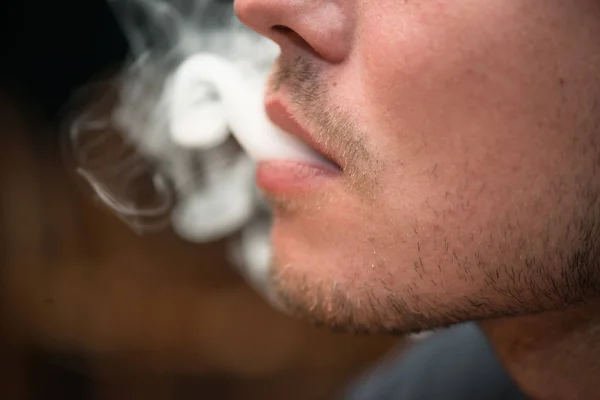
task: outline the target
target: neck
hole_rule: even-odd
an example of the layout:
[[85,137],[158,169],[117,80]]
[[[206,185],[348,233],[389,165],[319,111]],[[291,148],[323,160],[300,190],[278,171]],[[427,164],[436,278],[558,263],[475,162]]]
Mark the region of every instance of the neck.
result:
[[600,375],[600,298],[562,311],[548,312],[531,316],[509,317],[482,322],[481,326],[495,349],[501,361],[516,382],[526,394],[537,400],[561,400],[597,398],[600,392],[600,383],[598,379]]

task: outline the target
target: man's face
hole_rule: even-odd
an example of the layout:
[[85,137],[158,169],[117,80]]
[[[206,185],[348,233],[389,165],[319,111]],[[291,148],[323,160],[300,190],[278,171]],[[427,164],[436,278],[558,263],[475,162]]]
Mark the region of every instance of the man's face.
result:
[[600,292],[600,201],[600,0],[236,0],[236,12],[244,23],[280,44],[283,53],[276,64],[267,97],[287,105],[296,119],[342,167],[342,175],[321,177],[303,190],[265,192],[275,205],[273,282],[291,310],[330,325],[363,330],[409,330],[426,329],[465,320],[559,308]]

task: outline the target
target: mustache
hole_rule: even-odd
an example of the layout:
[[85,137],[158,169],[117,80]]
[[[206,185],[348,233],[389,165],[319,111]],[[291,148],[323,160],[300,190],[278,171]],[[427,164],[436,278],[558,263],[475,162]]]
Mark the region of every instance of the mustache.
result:
[[280,55],[275,62],[273,71],[271,75],[270,85],[273,92],[279,91],[281,87],[285,86],[288,90],[290,94],[292,103],[296,106],[304,108],[316,108],[323,105],[326,94],[326,85],[322,82],[322,78],[321,68],[313,61],[309,58],[304,56],[299,56],[289,61]]
[[379,188],[377,174],[383,169],[383,165],[368,148],[366,132],[362,131],[353,118],[351,112],[338,105],[331,104],[327,83],[324,78],[324,71],[322,66],[310,57],[304,56],[299,56],[289,59],[279,56],[275,62],[268,83],[268,92],[277,93],[284,88],[295,111],[299,113],[299,117],[308,123],[312,136],[330,152],[335,155],[348,179],[351,188],[362,197],[371,197]]

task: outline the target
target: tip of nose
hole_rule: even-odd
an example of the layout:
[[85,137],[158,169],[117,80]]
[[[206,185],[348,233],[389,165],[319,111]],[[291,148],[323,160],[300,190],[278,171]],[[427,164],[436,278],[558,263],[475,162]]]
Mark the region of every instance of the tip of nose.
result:
[[237,18],[245,25],[252,29],[260,32],[261,20],[264,20],[265,18],[260,18],[260,11],[258,7],[259,0],[235,0],[233,6],[234,4],[234,12]]
[[236,0],[234,4],[236,15],[243,24],[260,34],[274,41],[281,47],[282,53],[298,50],[309,51],[320,58],[333,63],[341,62],[348,54],[351,47],[353,23],[349,15],[349,6],[342,4],[332,4],[318,0],[289,1],[273,0]]

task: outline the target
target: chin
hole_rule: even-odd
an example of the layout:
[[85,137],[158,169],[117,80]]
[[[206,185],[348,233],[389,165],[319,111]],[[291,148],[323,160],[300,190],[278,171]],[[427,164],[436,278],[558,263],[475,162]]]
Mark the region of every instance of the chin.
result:
[[[453,258],[447,257],[446,252],[422,245],[415,237],[406,236],[403,240],[399,230],[383,235],[385,223],[371,215],[366,217],[356,212],[335,213],[335,209],[324,206],[309,213],[302,211],[281,214],[275,218],[272,231],[273,257],[270,273],[272,289],[287,312],[320,326],[352,332],[408,334],[439,328],[466,321],[500,316],[520,310],[518,301],[503,295],[503,288],[510,288],[511,280],[500,273],[491,286],[487,272],[474,266],[470,269],[457,269]],[[439,233],[429,226],[421,225],[420,238]],[[457,247],[458,254],[471,254],[475,249]],[[489,273],[497,274],[493,268]]]
[[308,221],[290,218],[276,218],[272,232],[273,254],[270,273],[272,288],[286,312],[318,326],[323,326],[333,330],[360,333],[384,333],[405,334],[419,332],[447,322],[427,318],[416,308],[411,305],[410,290],[403,289],[395,290],[396,280],[408,281],[400,273],[393,281],[385,263],[375,261],[372,243],[349,242],[343,234],[333,235],[324,228],[308,230]]

